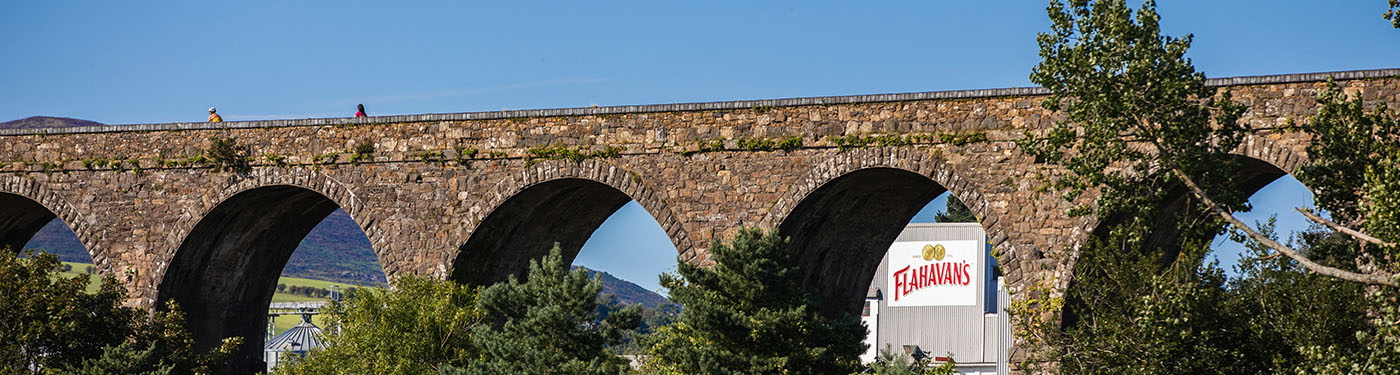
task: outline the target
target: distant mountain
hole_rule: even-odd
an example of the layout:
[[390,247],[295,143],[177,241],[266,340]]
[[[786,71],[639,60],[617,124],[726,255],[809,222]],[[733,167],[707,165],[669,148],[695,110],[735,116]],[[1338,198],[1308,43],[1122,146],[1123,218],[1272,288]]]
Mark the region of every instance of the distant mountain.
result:
[[42,249],[49,253],[55,254],[61,261],[93,264],[91,256],[69,228],[63,221],[56,219],[49,223],[34,235],[28,244],[27,248]]
[[587,271],[590,277],[602,274],[603,288],[600,294],[605,299],[609,296],[613,296],[619,304],[624,305],[640,304],[647,309],[653,309],[664,304],[670,303],[669,299],[631,282],[617,278],[606,272],[596,271],[579,266],[573,266],[574,269],[581,268]]
[[59,117],[37,116],[0,123],[0,129],[28,129],[51,128],[81,127],[86,126],[103,126],[104,124],[92,121],[78,119]]

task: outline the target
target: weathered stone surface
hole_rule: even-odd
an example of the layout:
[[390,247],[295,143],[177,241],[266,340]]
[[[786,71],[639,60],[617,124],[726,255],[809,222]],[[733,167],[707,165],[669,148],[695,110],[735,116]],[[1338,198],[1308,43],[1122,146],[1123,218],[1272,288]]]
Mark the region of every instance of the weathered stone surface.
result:
[[[653,215],[674,242],[683,261],[706,264],[708,243],[743,226],[777,227],[793,238],[808,282],[823,292],[829,313],[855,312],[881,252],[917,210],[942,191],[953,191],[982,220],[1016,299],[1030,286],[1047,282],[1061,290],[1069,283],[1079,241],[1095,226],[1094,218],[1066,216],[1069,207],[1048,184],[1063,171],[1033,161],[1015,148],[1012,139],[1049,128],[1058,116],[1039,108],[1036,88],[780,100],[289,121],[165,124],[55,130],[49,133],[9,130],[0,133],[0,241],[21,244],[55,214],[73,229],[103,273],[117,276],[131,292],[130,304],[150,307],[167,298],[180,301],[196,322],[202,344],[233,334],[253,337],[245,353],[256,353],[263,309],[279,271],[302,235],[336,206],[344,208],[365,231],[389,277],[411,274],[478,282],[500,280],[558,241],[571,255],[615,208],[634,198]],[[1259,129],[1306,121],[1325,74],[1214,79],[1251,108],[1244,120]],[[1290,172],[1306,161],[1307,137],[1295,132],[1265,131],[1248,139],[1239,153]],[[200,153],[215,136],[232,137],[251,148],[255,166],[247,173],[218,172],[204,166],[172,166],[167,162]],[[1336,73],[1343,86],[1375,102],[1400,108],[1400,70]],[[570,160],[526,160],[532,147],[560,144],[594,150],[617,146],[621,155]],[[913,144],[841,150],[828,137],[865,134],[917,135]],[[743,150],[746,140],[801,137],[803,146],[787,151]],[[376,145],[372,159],[350,163],[352,148],[363,141]],[[939,135],[985,134],[987,140],[963,144],[941,141]],[[94,163],[100,160],[129,160],[118,168]],[[1279,175],[1264,168],[1259,173],[1265,180]],[[719,140],[725,150],[713,151],[712,140]]]

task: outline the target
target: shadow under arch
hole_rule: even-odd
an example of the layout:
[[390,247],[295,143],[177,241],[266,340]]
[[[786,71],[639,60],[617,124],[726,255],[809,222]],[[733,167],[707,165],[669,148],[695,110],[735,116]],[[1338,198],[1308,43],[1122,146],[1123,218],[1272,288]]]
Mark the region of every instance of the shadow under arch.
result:
[[[496,206],[478,225],[453,261],[450,280],[476,285],[486,285],[507,279],[511,275],[524,275],[530,260],[545,256],[557,242],[567,263],[571,262],[599,226],[633,198],[628,194],[606,183],[580,177],[566,177],[541,182],[526,187]],[[652,212],[644,202],[643,207]]]
[[230,361],[230,373],[251,373],[262,370],[262,345],[267,323],[267,308],[275,291],[280,274],[292,253],[308,233],[341,205],[319,192],[293,185],[269,185],[243,190],[224,200],[203,216],[184,238],[165,271],[157,289],[157,307],[163,309],[165,301],[174,300],[186,314],[197,348],[205,349],[217,346],[223,338],[242,336],[244,341]]
[[780,234],[790,238],[805,285],[821,294],[822,302],[821,311],[829,317],[859,313],[868,286],[884,255],[899,234],[918,212],[947,189],[927,176],[904,169],[888,167],[872,167],[848,172],[826,182],[802,198],[778,226]]
[[26,197],[14,194],[0,193],[0,248],[8,249],[13,252],[22,251],[25,244],[42,228],[58,216],[40,203]]

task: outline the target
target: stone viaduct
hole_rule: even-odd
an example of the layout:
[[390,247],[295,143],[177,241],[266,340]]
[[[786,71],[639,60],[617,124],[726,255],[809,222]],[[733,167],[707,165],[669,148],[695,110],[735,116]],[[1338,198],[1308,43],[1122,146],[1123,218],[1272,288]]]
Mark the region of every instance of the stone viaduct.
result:
[[[345,209],[367,234],[388,276],[412,274],[472,282],[500,280],[560,241],[570,258],[605,219],[630,200],[637,200],[664,228],[684,261],[706,264],[708,244],[744,226],[776,227],[791,238],[807,283],[823,292],[827,314],[856,312],[882,253],[914,214],[938,194],[950,190],[976,213],[996,249],[1014,299],[1024,298],[1029,285],[1051,285],[1061,292],[1071,280],[1077,245],[1095,227],[1094,218],[1066,216],[1069,207],[1047,183],[1060,172],[1019,152],[1012,140],[1049,127],[1057,117],[1038,106],[1044,92],[1037,88],[1001,89],[701,103],[275,121],[155,124],[36,130],[0,130],[0,244],[18,248],[55,215],[71,227],[103,273],[116,276],[130,290],[130,305],[151,307],[173,298],[187,311],[201,345],[229,336],[248,337],[240,362],[253,367],[259,360],[265,313],[281,268],[303,236],[336,207]],[[1400,107],[1400,69],[1212,79],[1251,107],[1245,121],[1262,130],[1305,119],[1314,111],[1314,95],[1329,75],[1368,100]],[[1265,130],[1251,137],[1238,153],[1256,160],[1252,190],[1305,163],[1306,136]],[[211,137],[231,137],[250,148],[253,164],[248,171],[221,171],[195,157],[209,148]],[[375,152],[354,154],[361,143],[373,144]],[[1012,348],[1012,359],[1022,358],[1025,348]]]

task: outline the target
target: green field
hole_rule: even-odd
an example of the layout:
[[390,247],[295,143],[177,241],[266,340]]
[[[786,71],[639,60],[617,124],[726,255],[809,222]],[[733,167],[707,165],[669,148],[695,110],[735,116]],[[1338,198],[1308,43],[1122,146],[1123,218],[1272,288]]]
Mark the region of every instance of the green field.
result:
[[[283,277],[278,280],[278,284],[285,284],[289,287],[298,286],[328,289],[332,286],[337,286],[343,291],[356,285],[300,278]],[[301,317],[293,315],[284,315],[277,318],[274,325],[274,335],[282,332],[299,323]],[[294,302],[321,301],[325,299],[283,293],[275,293],[271,302]],[[85,273],[87,267],[94,266],[91,264],[68,262],[62,262],[72,268],[68,271],[62,272],[63,277],[70,277]],[[87,290],[95,293],[100,287],[101,278],[97,275],[91,275]],[[325,327],[320,315],[313,316],[313,323],[321,327]]]
[[[86,267],[91,267],[94,265],[90,264],[67,262],[62,262],[63,264],[71,267],[70,271],[65,271],[60,274],[64,277],[68,278],[85,273]],[[101,278],[97,275],[90,275],[87,291],[90,293],[95,293],[100,288]]]
[[[317,280],[287,277],[281,277],[278,284],[285,284],[289,287],[294,286],[314,287],[319,288],[328,289],[332,286],[337,286],[343,291],[356,285]],[[279,317],[275,320],[274,327],[274,335],[282,332],[300,322],[300,317],[293,315],[284,315]],[[314,298],[301,295],[295,295],[283,293],[275,293],[271,302],[290,302],[321,301],[326,300],[321,298]],[[324,329],[326,328],[321,315],[317,315],[313,317],[312,323]]]

